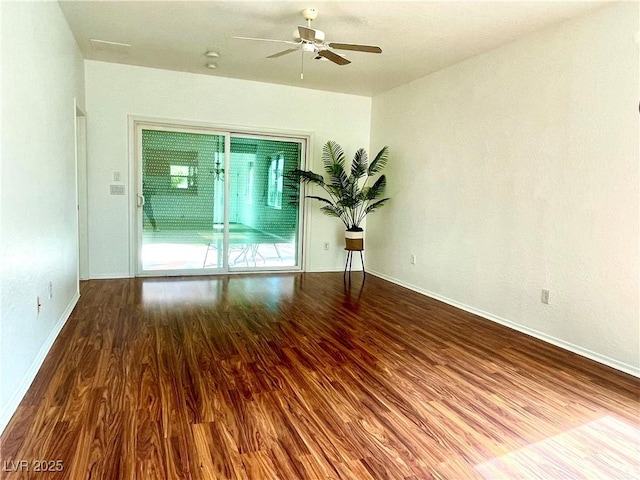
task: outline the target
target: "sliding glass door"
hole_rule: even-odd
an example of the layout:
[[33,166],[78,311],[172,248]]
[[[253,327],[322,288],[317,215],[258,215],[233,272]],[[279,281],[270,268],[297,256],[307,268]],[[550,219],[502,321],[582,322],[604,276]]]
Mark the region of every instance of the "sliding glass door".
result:
[[264,270],[297,270],[300,264],[300,239],[301,223],[299,190],[286,179],[287,173],[301,165],[305,149],[304,139],[294,139],[177,128],[154,125],[136,124],[139,196],[137,200],[138,250],[138,275],[175,275]]
[[298,266],[299,212],[298,190],[286,181],[287,174],[300,166],[303,144],[299,141],[288,141],[271,138],[235,135],[231,137],[230,146],[229,211],[229,237],[228,248],[229,268],[233,270],[248,269],[258,269],[289,268]]

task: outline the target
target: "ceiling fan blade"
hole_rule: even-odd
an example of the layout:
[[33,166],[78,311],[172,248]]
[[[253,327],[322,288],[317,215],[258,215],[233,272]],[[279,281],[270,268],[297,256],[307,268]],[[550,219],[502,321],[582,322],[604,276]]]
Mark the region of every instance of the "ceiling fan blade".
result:
[[286,55],[290,53],[294,52],[298,50],[297,48],[289,48],[291,49],[284,50],[268,56],[265,58],[275,58]]
[[300,44],[297,42],[283,40],[271,39],[257,38],[249,37],[235,36],[232,38],[237,39],[245,40],[258,41],[273,42],[278,43],[282,43],[296,45]]
[[331,61],[339,65],[346,65],[352,63],[348,59],[330,50],[320,50],[318,53],[319,56],[326,58]]
[[377,46],[365,45],[352,44],[336,43],[328,43],[329,47],[337,49],[356,51],[371,53],[382,53],[381,48]]
[[312,42],[316,42],[316,30],[303,26],[298,26],[298,32],[301,39],[304,40]]

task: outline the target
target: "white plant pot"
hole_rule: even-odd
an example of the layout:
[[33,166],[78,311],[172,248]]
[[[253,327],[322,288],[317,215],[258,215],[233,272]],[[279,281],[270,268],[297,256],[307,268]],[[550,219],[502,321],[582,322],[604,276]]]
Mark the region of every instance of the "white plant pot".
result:
[[364,231],[345,231],[345,250],[359,251],[364,250]]

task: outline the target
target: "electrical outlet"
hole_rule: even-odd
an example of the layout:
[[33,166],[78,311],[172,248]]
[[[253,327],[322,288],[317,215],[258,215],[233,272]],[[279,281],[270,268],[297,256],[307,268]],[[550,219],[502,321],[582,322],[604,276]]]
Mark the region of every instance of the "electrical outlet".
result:
[[417,259],[415,254],[412,254],[410,257],[410,261],[411,265],[416,265],[417,263]]
[[545,289],[542,290],[541,298],[541,302],[544,304],[549,304],[549,290]]
[[48,298],[51,299],[53,298],[53,285],[51,281],[50,281],[48,285]]
[[121,180],[121,173],[118,171],[114,171],[113,174],[113,181],[116,182],[120,182]]
[[330,243],[328,242],[324,242],[323,245],[323,249],[324,251],[328,251],[330,248]]

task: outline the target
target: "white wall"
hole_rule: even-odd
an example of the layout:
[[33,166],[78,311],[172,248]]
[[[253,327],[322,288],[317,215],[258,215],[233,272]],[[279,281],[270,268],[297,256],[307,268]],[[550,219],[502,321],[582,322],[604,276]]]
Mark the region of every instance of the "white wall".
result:
[[[372,151],[388,143],[392,160],[387,170],[391,203],[368,220],[367,259],[369,268],[387,278],[635,374],[640,376],[639,277],[639,51],[632,38],[639,28],[638,2],[610,6],[582,18],[532,34],[517,42],[374,97],[372,107]],[[541,304],[541,289],[550,289],[550,305]],[[410,254],[417,255],[417,266],[410,265]]]
[[[56,2],[2,2],[2,145],[0,233],[1,326],[0,375],[0,432],[4,428],[30,384],[50,347],[78,298],[78,262],[75,154],[74,97],[83,105],[83,62],[75,41]],[[37,315],[36,296],[41,298],[41,311]],[[48,297],[49,281],[53,286],[53,298]]]
[[[371,98],[203,75],[168,71],[91,61],[85,61],[87,98],[88,137],[90,277],[95,278],[130,276],[130,256],[135,245],[129,245],[129,215],[131,199],[127,196],[109,196],[109,187],[114,171],[121,171],[126,185],[135,180],[129,177],[128,115],[288,131],[303,131],[313,133],[315,143],[312,148],[314,171],[321,168],[321,146],[330,139],[340,142],[347,151],[353,152],[360,147],[367,147],[369,139]],[[344,254],[342,244],[343,230],[337,220],[320,214],[318,204],[310,206],[307,271],[343,269]],[[329,252],[322,251],[322,244],[327,240],[333,245]]]

